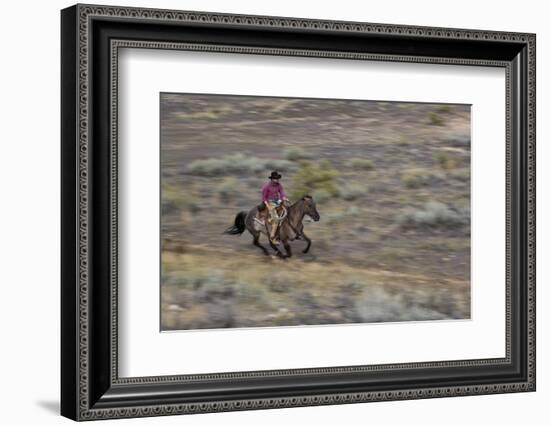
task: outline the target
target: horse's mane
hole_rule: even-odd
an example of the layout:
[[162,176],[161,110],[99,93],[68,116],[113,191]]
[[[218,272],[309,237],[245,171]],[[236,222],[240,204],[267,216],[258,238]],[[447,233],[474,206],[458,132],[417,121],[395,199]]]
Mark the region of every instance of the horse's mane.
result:
[[302,203],[304,201],[313,199],[312,198],[312,196],[308,195],[304,195],[304,196],[298,199],[298,200],[291,204],[291,207],[298,204],[298,203]]

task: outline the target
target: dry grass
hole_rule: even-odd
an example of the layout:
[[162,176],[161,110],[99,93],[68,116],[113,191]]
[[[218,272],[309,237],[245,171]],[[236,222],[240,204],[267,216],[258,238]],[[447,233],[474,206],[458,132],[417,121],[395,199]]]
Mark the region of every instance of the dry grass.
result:
[[[251,327],[267,325],[287,325],[390,321],[418,319],[469,318],[469,282],[446,279],[435,281],[430,276],[405,274],[389,270],[353,266],[337,260],[329,263],[312,262],[298,258],[288,261],[273,257],[259,257],[255,252],[236,256],[232,253],[201,246],[193,246],[186,255],[163,251],[163,271],[164,283],[162,287],[163,329],[174,329],[240,327]],[[273,275],[274,267],[280,272]],[[408,284],[404,292],[403,283]]]

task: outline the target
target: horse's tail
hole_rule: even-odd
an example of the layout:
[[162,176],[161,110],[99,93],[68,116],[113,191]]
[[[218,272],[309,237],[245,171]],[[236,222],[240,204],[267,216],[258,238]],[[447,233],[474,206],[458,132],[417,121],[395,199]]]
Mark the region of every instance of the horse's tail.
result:
[[237,214],[235,218],[234,225],[231,226],[224,231],[224,234],[237,235],[238,235],[242,234],[245,230],[245,218],[247,213],[244,211],[242,211]]

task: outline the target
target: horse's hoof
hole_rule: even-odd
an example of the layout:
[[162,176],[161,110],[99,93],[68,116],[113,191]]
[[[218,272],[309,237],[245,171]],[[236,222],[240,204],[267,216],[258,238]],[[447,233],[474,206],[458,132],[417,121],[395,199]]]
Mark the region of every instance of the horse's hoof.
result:
[[307,254],[309,250],[308,249],[304,249],[303,251],[302,249],[302,253]]

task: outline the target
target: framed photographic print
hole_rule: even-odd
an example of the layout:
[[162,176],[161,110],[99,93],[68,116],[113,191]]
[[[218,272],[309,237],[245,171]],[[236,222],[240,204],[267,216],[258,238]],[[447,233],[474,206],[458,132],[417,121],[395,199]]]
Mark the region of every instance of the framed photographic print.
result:
[[86,5],[77,5],[61,11],[62,89],[62,305],[61,414],[75,420],[86,420],[530,391],[535,391],[535,35],[519,33]]

